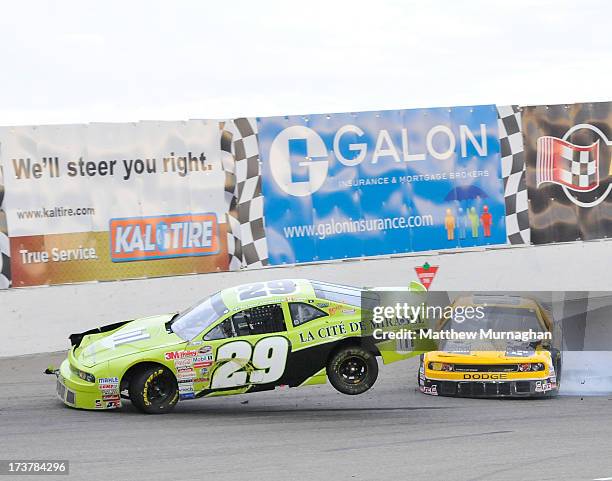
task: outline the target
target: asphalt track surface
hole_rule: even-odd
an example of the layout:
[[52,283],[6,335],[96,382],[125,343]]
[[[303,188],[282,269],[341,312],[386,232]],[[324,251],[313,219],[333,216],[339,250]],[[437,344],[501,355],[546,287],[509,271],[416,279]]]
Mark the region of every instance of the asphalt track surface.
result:
[[[376,386],[364,395],[351,397],[339,394],[329,385],[179,403],[171,414],[156,416],[138,414],[129,403],[119,412],[87,412],[64,407],[55,397],[55,378],[41,373],[50,361],[58,365],[63,353],[0,359],[0,459],[69,459],[70,475],[51,479],[100,480],[169,480],[173,479],[246,480],[473,480],[589,480],[612,477],[612,397],[563,397],[545,400],[487,400],[426,397],[415,390],[416,361],[412,360],[382,367]],[[47,478],[39,476],[13,476],[19,480]]]

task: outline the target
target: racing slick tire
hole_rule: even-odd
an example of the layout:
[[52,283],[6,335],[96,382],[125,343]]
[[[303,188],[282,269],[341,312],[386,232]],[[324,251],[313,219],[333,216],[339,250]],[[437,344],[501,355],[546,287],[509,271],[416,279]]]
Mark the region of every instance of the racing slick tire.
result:
[[351,395],[362,394],[373,386],[378,376],[378,364],[375,355],[369,351],[359,346],[345,346],[334,352],[330,358],[327,365],[327,375],[333,387],[338,391],[344,394]]
[[165,367],[160,365],[146,367],[136,372],[129,384],[129,396],[132,403],[139,411],[149,414],[162,414],[171,411],[175,406],[178,401],[179,395],[177,382],[175,377],[171,371]]

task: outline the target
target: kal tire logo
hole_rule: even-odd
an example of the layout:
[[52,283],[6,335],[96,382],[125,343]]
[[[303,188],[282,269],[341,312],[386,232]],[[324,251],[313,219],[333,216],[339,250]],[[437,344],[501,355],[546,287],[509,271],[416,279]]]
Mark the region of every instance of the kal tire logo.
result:
[[[602,185],[612,174],[612,152],[610,148],[612,143],[600,129],[590,124],[578,124],[569,129],[562,138],[546,136],[537,138],[536,188],[545,183],[553,183],[561,186],[568,199],[579,207],[588,208],[596,206],[605,200],[612,190],[612,183],[608,183],[607,187],[602,191]],[[593,132],[599,139],[587,145],[582,145],[569,142],[570,136],[588,139],[593,137]],[[609,168],[602,171],[601,161],[609,161]]]
[[110,254],[113,262],[120,262],[181,257],[202,256],[215,254],[219,252],[219,239],[217,219],[216,215],[212,213],[185,214],[115,219],[110,220]]

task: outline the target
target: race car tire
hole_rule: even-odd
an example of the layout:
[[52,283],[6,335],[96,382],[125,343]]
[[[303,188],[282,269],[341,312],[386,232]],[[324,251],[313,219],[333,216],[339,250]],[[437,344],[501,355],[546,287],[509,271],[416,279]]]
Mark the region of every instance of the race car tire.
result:
[[378,364],[375,355],[369,351],[359,346],[347,346],[339,349],[333,353],[328,362],[327,367],[327,375],[333,387],[343,394],[352,395],[362,394],[373,386],[378,376]]
[[179,395],[177,382],[173,373],[165,367],[160,365],[145,367],[135,373],[129,384],[129,394],[131,402],[139,411],[149,414],[162,414],[171,411],[175,406],[178,401]]

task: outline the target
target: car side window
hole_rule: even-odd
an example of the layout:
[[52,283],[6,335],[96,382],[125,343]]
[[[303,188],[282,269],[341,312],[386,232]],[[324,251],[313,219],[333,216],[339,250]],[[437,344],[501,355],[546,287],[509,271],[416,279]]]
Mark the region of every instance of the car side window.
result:
[[327,316],[327,313],[319,309],[312,305],[305,303],[300,303],[296,302],[294,303],[290,303],[289,307],[293,325],[295,327],[310,321],[323,317]]
[[243,310],[233,315],[232,318],[234,329],[237,336],[245,336],[272,333],[286,331],[283,312],[280,304],[270,304],[256,307]]
[[212,329],[204,336],[204,340],[209,340],[207,341],[222,339],[230,338],[236,336],[233,326],[231,318],[228,318],[216,326]]

